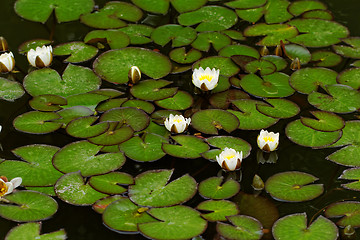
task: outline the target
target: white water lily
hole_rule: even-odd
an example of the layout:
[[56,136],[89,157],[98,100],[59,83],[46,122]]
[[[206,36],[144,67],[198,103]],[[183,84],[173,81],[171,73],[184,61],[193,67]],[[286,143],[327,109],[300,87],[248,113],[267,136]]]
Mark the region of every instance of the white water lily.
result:
[[36,49],[30,49],[27,54],[27,58],[29,62],[32,66],[40,68],[49,66],[51,64],[53,56],[52,53],[52,47],[50,46],[45,46],[45,45],[41,47],[36,47]]
[[239,169],[241,165],[242,159],[243,156],[242,151],[240,153],[235,150],[234,149],[225,147],[223,151],[217,156],[216,155],[216,159],[219,165],[224,169],[229,171],[233,171]]
[[215,68],[211,69],[208,66],[205,70],[201,67],[198,69],[194,69],[192,77],[192,81],[195,86],[205,91],[211,90],[215,88],[216,87],[218,83],[219,75],[220,70],[218,69],[216,70]]
[[15,188],[19,186],[22,182],[22,178],[20,177],[15,177],[17,178],[13,178],[9,183],[6,179],[5,182],[1,177],[0,180],[0,198],[5,195],[12,193]]
[[191,118],[185,118],[181,115],[176,115],[170,114],[168,119],[167,117],[164,122],[165,127],[170,131],[174,133],[181,133],[186,130],[189,125],[191,121]]
[[14,57],[12,52],[8,52],[10,53],[4,53],[0,55],[0,72],[4,73],[9,72],[11,72],[14,68],[15,66],[15,62]]
[[262,129],[259,134],[257,139],[257,143],[260,149],[261,149],[264,151],[268,152],[276,150],[277,147],[279,143],[279,133],[269,132],[265,130]]

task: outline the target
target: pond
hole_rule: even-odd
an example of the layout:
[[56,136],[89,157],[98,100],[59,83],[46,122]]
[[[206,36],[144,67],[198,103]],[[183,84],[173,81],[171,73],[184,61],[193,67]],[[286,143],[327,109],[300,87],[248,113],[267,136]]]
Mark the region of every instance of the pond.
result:
[[[23,239],[27,236],[38,237],[40,228],[44,239],[149,239],[357,239],[359,226],[360,134],[360,76],[360,33],[358,12],[360,2],[349,0],[314,1],[260,0],[217,1],[213,0],[165,0],[161,1],[141,0],[122,1],[88,0],[2,0],[1,31],[16,62],[14,70],[0,75],[1,133],[0,176],[6,176],[8,180],[21,177],[21,186],[8,195],[0,196],[0,239]],[[28,51],[44,45],[52,46],[53,58],[49,67],[45,58],[37,59],[35,68],[30,66],[27,59]],[[279,145],[272,148],[271,142],[276,142],[276,136],[266,136],[267,144],[260,151],[258,137],[262,129],[279,134]],[[182,118],[173,121],[170,114],[191,118],[190,125]],[[200,67],[214,69],[214,72],[197,72]],[[165,119],[169,119],[175,124],[165,127]],[[228,164],[219,164],[215,159],[222,159]]]

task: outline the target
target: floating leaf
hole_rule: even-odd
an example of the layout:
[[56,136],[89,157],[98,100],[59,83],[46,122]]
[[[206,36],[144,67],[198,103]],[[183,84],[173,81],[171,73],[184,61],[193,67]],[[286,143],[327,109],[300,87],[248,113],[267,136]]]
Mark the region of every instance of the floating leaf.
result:
[[285,44],[286,56],[293,60],[297,58],[298,58],[300,62],[302,65],[306,64],[311,60],[311,56],[310,51],[306,48],[302,46],[294,44],[287,44],[286,46]]
[[299,202],[312,200],[322,194],[324,190],[323,188],[323,184],[310,184],[319,179],[307,173],[293,171],[289,171],[275,174],[266,180],[265,187],[266,191],[275,199],[280,201],[293,202]]
[[77,94],[69,96],[66,98],[67,102],[67,104],[62,106],[62,108],[68,108],[76,106],[83,106],[88,108],[92,110],[93,111],[95,111],[96,106],[101,102],[106,100],[110,97],[107,96],[93,93],[83,93],[81,94]]
[[112,109],[115,108],[121,107],[121,105],[129,99],[126,98],[118,98],[114,99],[110,99],[107,101],[101,103],[96,107],[96,111],[100,112],[104,112]]
[[35,96],[46,94],[60,95],[64,97],[69,96],[74,94],[85,93],[99,88],[101,84],[100,78],[95,75],[91,69],[75,65],[69,64],[63,73],[62,77],[54,70],[49,68],[45,68],[33,71],[28,74],[24,79],[23,85],[26,90],[30,95]]
[[210,177],[210,178],[203,180],[199,185],[199,193],[202,197],[206,198],[215,199],[227,199],[232,197],[239,192],[240,188],[240,183],[232,179],[230,179],[226,181],[224,181],[223,177]]
[[337,79],[337,82],[341,84],[347,85],[355,89],[360,89],[360,68],[350,68],[352,69],[348,69],[340,73]]
[[165,15],[168,11],[170,1],[171,2],[173,6],[179,13],[191,11],[199,8],[205,4],[207,0],[169,0],[161,0],[153,2],[154,1],[148,0],[132,0],[133,3],[146,11]]
[[153,30],[154,29],[150,26],[139,24],[128,24],[127,27],[124,27],[117,30],[120,31],[121,31],[127,34],[130,40],[130,44],[146,44],[152,42],[151,38],[150,37]]
[[127,191],[127,189],[118,185],[127,185],[132,184],[134,183],[133,178],[131,175],[125,173],[117,172],[111,172],[103,175],[93,176],[89,179],[90,186],[91,185],[95,190],[108,194],[120,194]]
[[36,49],[36,47],[42,47],[44,45],[48,45],[52,43],[52,41],[47,39],[32,39],[34,40],[29,40],[21,44],[18,48],[19,53],[21,54],[25,54],[31,49]]
[[42,240],[51,239],[59,239],[59,240],[63,239],[63,240],[67,238],[66,234],[64,230],[65,229],[58,230],[58,231],[45,234],[40,234],[41,228],[41,222],[31,222],[33,223],[28,223],[22,224],[12,228],[7,234],[5,238],[7,240],[29,239],[44,239]]
[[92,125],[98,118],[99,117],[91,116],[86,116],[88,117],[83,117],[77,118],[72,121],[67,125],[66,130],[68,134],[74,137],[81,138],[87,138],[97,136],[105,132],[109,128],[109,124],[108,122],[104,122],[93,125]]
[[210,50],[211,44],[215,50],[218,51],[224,47],[231,44],[231,39],[226,35],[219,32],[204,32],[198,34],[196,40],[191,44],[194,48],[199,50],[208,52]]
[[255,60],[250,62],[245,65],[245,71],[249,73],[256,73],[258,70],[260,73],[260,75],[266,75],[274,73],[276,70],[276,66],[272,63],[266,60],[260,59],[262,60]]
[[349,225],[353,227],[359,227],[360,225],[359,217],[360,209],[360,202],[354,201],[342,201],[344,202],[339,202],[332,204],[328,206],[325,212],[325,215],[330,218],[342,218],[335,223],[339,226],[344,227],[345,227]]
[[200,213],[193,209],[189,207],[181,205],[176,206],[163,208],[153,208],[147,211],[153,217],[161,221],[155,222],[142,223],[138,225],[140,232],[149,238],[158,239],[175,239],[173,240],[182,239],[190,239],[199,235],[203,233],[207,226],[207,221],[200,217]]
[[317,120],[303,117],[301,118],[301,122],[302,124],[315,130],[327,132],[337,131],[342,129],[345,125],[345,123],[343,119],[335,114],[327,112],[317,111],[311,111],[309,112],[319,120]]
[[172,41],[172,48],[177,47],[189,45],[191,43],[195,40],[197,36],[196,32],[193,28],[189,27],[184,27],[180,25],[174,24],[166,24],[168,25],[164,25],[160,26],[153,30],[151,37],[155,43],[159,45],[164,46],[171,41]]
[[235,0],[233,1],[232,1],[225,3],[225,5],[232,8],[241,9],[248,9],[260,7],[264,5],[268,1],[266,0]]
[[334,18],[331,12],[327,10],[311,10],[313,11],[308,11],[304,13],[301,15],[303,19],[304,18],[317,19],[330,20],[330,21],[334,19]]
[[30,190],[42,193],[52,197],[55,197],[56,195],[54,187],[54,184],[53,186],[39,187],[26,187],[27,190]]
[[248,240],[252,239],[256,240],[261,239],[262,235],[263,235],[261,223],[256,219],[255,218],[243,215],[238,215],[234,216],[227,217],[227,218],[230,222],[232,225],[219,222],[217,224],[216,228],[218,233],[222,236],[228,239],[241,240]]
[[82,42],[69,42],[71,43],[66,43],[58,45],[53,49],[53,54],[62,56],[63,55],[70,55],[70,57],[66,58],[64,61],[66,62],[77,63],[86,61],[91,59],[97,54],[98,50],[98,49],[92,46],[86,44]]
[[175,62],[183,64],[192,63],[198,60],[202,57],[202,53],[199,51],[195,49],[192,49],[187,52],[186,53],[186,49],[183,47],[184,48],[179,48],[172,50],[169,54],[169,58],[170,56],[171,60],[175,61]]
[[348,57],[358,59],[360,58],[360,38],[358,37],[349,37],[341,40],[350,46],[342,45],[334,45],[333,48],[336,53],[345,57]]
[[188,135],[176,135],[178,136],[174,136],[170,137],[178,144],[170,144],[164,143],[162,147],[163,151],[168,154],[176,157],[188,159],[189,158],[193,159],[194,158],[198,158],[202,156],[200,154],[208,150],[209,150],[209,146],[200,139],[196,137]]
[[2,99],[8,101],[13,101],[23,96],[25,92],[22,86],[22,85],[17,82],[9,80],[5,78],[0,77],[0,99]]
[[54,122],[63,124],[64,127],[71,121],[74,119],[81,117],[89,116],[94,114],[94,111],[86,107],[80,106],[76,106],[68,108],[58,111],[57,114],[58,114],[62,117],[60,118],[52,121]]
[[108,206],[112,203],[118,200],[123,199],[129,199],[126,197],[124,197],[120,195],[113,195],[101,199],[97,201],[92,205],[92,209],[98,213],[103,214],[103,213]]
[[60,123],[56,123],[51,121],[54,120],[61,118],[59,117],[61,116],[56,113],[52,112],[47,112],[31,111],[18,116],[14,119],[13,124],[16,130],[28,133],[39,134],[44,134],[49,133],[55,131],[61,127],[63,125]]
[[210,104],[216,108],[225,109],[227,109],[233,100],[240,99],[249,99],[250,97],[248,94],[242,91],[238,90],[231,89],[226,91],[214,94],[212,94],[209,100]]
[[130,89],[131,94],[135,97],[140,99],[147,100],[159,100],[174,96],[177,91],[177,87],[169,88],[163,88],[172,83],[172,82],[165,80],[159,79],[161,80],[148,80],[142,81],[138,84],[134,86]]
[[65,173],[80,171],[82,176],[89,176],[103,174],[120,168],[125,162],[125,156],[121,153],[116,153],[98,154],[102,147],[90,143],[86,141],[77,141],[69,144],[65,146],[58,151],[53,158],[53,163],[56,168],[62,172]]
[[44,220],[49,218],[57,212],[58,206],[57,202],[52,198],[44,194],[38,192],[27,190],[17,191],[3,197],[10,204],[0,204],[0,216],[11,221],[22,222],[35,221]]
[[345,126],[342,130],[343,133],[340,139],[335,143],[330,147],[336,147],[350,145],[360,145],[359,140],[358,142],[360,130],[360,121],[355,120],[353,121],[347,121],[345,122]]
[[261,58],[262,59],[263,59],[273,63],[276,67],[276,71],[280,71],[284,70],[287,66],[288,65],[286,60],[284,58],[274,55],[266,55]]
[[295,116],[300,112],[300,108],[294,103],[288,100],[284,99],[273,99],[269,98],[264,100],[270,104],[270,106],[261,104],[256,105],[256,109],[261,113],[267,116],[275,118],[290,118]]
[[192,96],[188,93],[184,91],[180,91],[180,89],[174,96],[161,100],[155,101],[155,104],[163,108],[173,110],[184,110],[192,106],[193,104],[193,100]]
[[36,96],[32,99],[29,102],[29,104],[33,109],[41,111],[56,111],[62,109],[61,105],[65,105],[67,104],[67,100],[63,97],[55,95],[47,94],[46,95],[42,95]]
[[213,68],[218,69],[220,70],[220,74],[224,76],[229,77],[234,75],[238,73],[240,70],[232,61],[230,58],[217,56],[214,56],[210,57],[204,58],[194,63],[192,68],[195,69],[201,67],[205,70],[208,66],[211,70]]
[[309,227],[307,224],[307,218],[306,213],[300,213],[296,214],[288,215],[280,219],[274,224],[272,232],[275,239],[277,240],[290,238],[294,240],[312,239],[313,240],[334,240],[338,239],[339,234],[336,226],[333,222],[322,216],[319,216]]
[[165,76],[169,74],[171,70],[171,64],[168,58],[161,54],[147,49],[141,48],[128,47],[118,50],[107,51],[101,55],[94,61],[93,68],[96,74],[97,74],[107,81],[120,84],[128,82],[128,72],[132,66],[136,66],[140,69],[142,73],[146,74],[150,78],[158,79]]
[[149,114],[150,114],[155,110],[155,106],[152,103],[145,101],[134,99],[130,100],[128,100],[121,105],[123,107],[132,107],[143,110],[144,111]]
[[102,42],[109,44],[110,48],[113,49],[118,49],[123,48],[129,45],[130,44],[130,40],[127,34],[117,30],[113,30],[112,29],[108,30],[96,30],[89,32],[85,37],[83,42],[91,44],[95,43]]
[[256,49],[246,45],[235,44],[237,45],[229,45],[221,49],[218,54],[219,56],[230,57],[234,55],[241,55],[253,57],[256,59],[258,59],[260,58],[260,54],[259,53]]
[[209,201],[204,201],[199,204],[196,208],[198,210],[202,210],[207,212],[209,213],[205,213],[201,214],[202,217],[209,221],[226,221],[228,216],[236,215],[240,212],[239,211],[236,204],[230,201],[224,200],[207,200]]
[[326,5],[318,1],[310,0],[300,0],[302,1],[298,1],[294,2],[289,6],[288,11],[295,16],[298,16],[305,12],[318,9],[322,10],[326,10]]
[[187,174],[169,183],[170,178],[173,173],[173,170],[151,170],[153,171],[148,171],[139,175],[135,179],[135,184],[129,186],[128,193],[130,199],[135,203],[142,206],[156,207],[160,207],[169,206],[180,204],[185,202],[192,198],[195,194],[197,189],[197,183],[192,177]]
[[311,61],[314,62],[314,65],[320,67],[332,67],[338,65],[342,60],[341,56],[329,51],[315,51],[317,52],[313,52],[311,56]]
[[340,179],[353,180],[357,180],[349,183],[341,184],[342,188],[343,187],[350,190],[360,191],[360,168],[350,168],[352,169],[348,169],[344,170],[342,174],[339,178]]

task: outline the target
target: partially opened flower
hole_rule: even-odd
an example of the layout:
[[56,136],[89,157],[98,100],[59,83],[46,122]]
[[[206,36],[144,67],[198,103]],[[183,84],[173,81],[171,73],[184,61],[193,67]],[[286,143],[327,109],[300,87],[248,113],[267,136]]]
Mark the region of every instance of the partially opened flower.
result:
[[229,171],[233,171],[239,169],[241,165],[242,159],[242,152],[240,152],[240,153],[231,148],[229,148],[225,147],[223,151],[217,156],[216,155],[216,159],[219,165],[224,169]]
[[269,132],[265,130],[262,129],[257,139],[257,143],[260,149],[261,149],[264,151],[268,152],[276,150],[277,147],[279,143],[279,133]]
[[4,182],[3,178],[4,177],[0,178],[0,198],[5,195],[12,193],[14,189],[20,185],[22,181],[22,179],[21,177],[17,177],[13,179],[12,179],[9,183],[5,177],[5,181]]
[[10,72],[14,69],[15,63],[14,57],[12,52],[8,52],[10,53],[4,53],[0,55],[0,72],[5,73]]
[[208,66],[205,70],[201,67],[198,69],[194,69],[192,77],[192,81],[195,86],[205,91],[211,90],[215,88],[216,87],[218,83],[219,75],[220,70],[218,69],[216,70],[215,68],[211,69]]
[[36,49],[30,49],[27,54],[27,58],[29,62],[32,66],[40,68],[49,66],[51,64],[53,56],[52,53],[52,47],[50,46],[45,46],[45,45],[41,47],[36,47]]
[[168,119],[167,117],[164,123],[165,127],[170,131],[174,133],[181,133],[186,130],[189,125],[191,121],[191,118],[185,118],[181,115],[176,115],[170,114]]
[[141,77],[141,73],[140,69],[136,66],[132,66],[129,71],[128,73],[128,77],[130,81],[134,84],[135,84],[140,81]]

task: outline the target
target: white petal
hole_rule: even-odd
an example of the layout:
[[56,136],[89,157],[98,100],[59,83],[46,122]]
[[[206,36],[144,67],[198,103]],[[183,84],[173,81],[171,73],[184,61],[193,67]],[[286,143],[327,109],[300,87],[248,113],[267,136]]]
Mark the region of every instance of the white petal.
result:
[[171,131],[172,123],[170,123],[168,118],[166,118],[164,124],[167,130],[170,131]]
[[12,193],[14,188],[12,183],[10,182],[9,182],[4,183],[6,184],[8,189],[7,188],[7,192],[3,195],[6,195]]
[[14,188],[16,188],[21,185],[22,181],[22,178],[21,177],[18,177],[14,178],[10,181],[13,185]]

